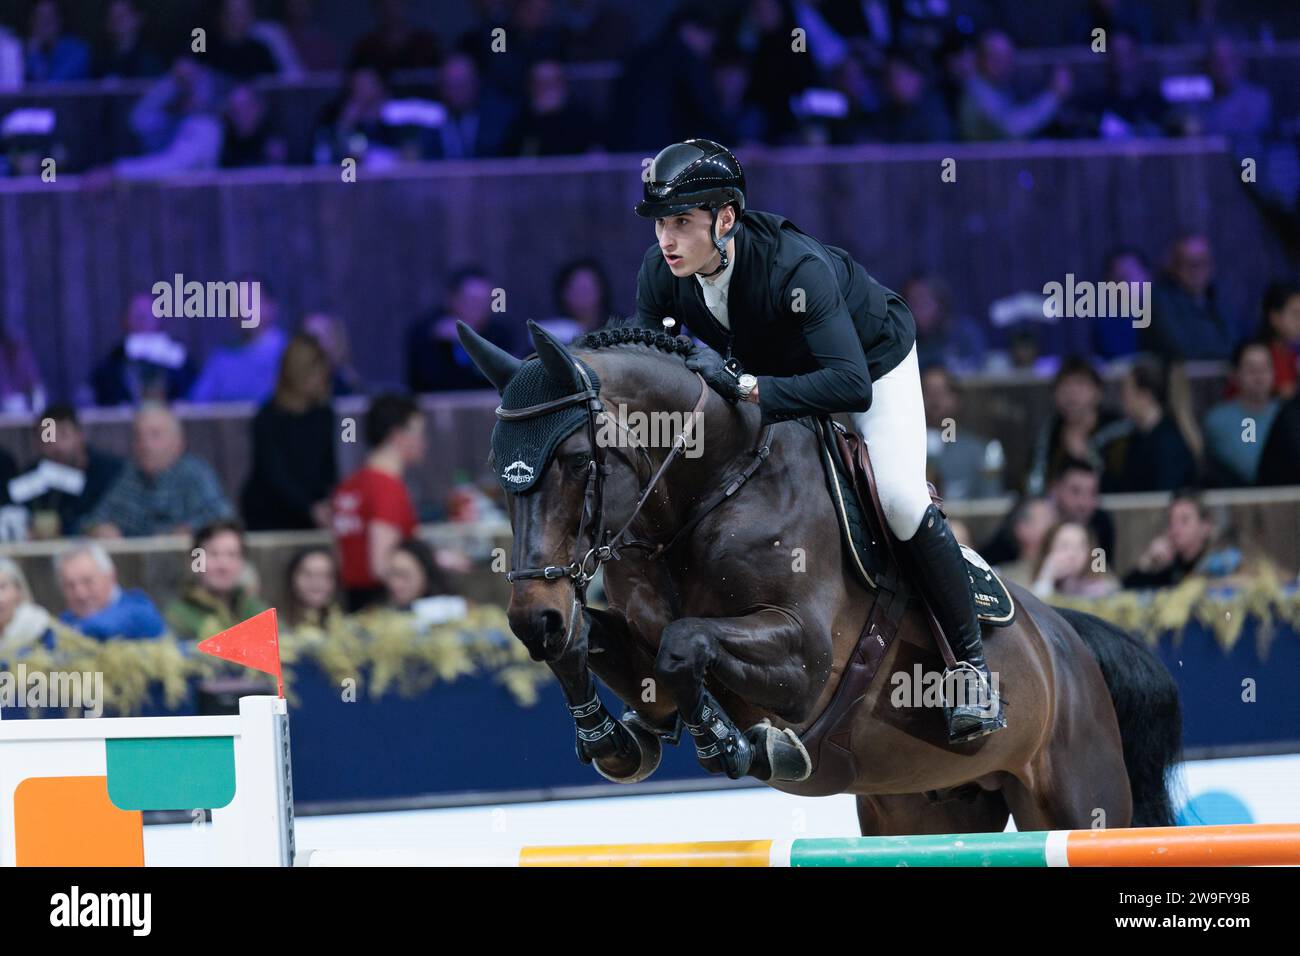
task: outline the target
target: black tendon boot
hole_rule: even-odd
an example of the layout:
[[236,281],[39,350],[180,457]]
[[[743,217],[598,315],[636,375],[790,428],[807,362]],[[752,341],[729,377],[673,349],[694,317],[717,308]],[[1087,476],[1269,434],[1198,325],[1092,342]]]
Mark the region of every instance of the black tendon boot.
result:
[[950,743],[962,743],[994,732],[1006,726],[1000,699],[994,691],[983,653],[981,629],[971,595],[966,562],[945,517],[934,504],[927,508],[916,534],[904,544],[914,559],[917,572],[915,578],[925,594],[953,648],[958,664],[943,675]]
[[683,722],[694,738],[697,751],[697,758],[703,767],[711,772],[722,772],[732,779],[739,779],[749,771],[754,755],[752,743],[737,728],[710,693],[702,688],[696,710],[690,717],[684,717]]

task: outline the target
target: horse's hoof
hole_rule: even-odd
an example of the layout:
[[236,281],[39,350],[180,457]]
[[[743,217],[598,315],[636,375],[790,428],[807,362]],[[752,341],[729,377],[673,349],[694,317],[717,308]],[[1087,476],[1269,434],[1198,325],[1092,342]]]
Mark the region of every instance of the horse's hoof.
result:
[[619,721],[619,725],[631,738],[636,744],[640,759],[636,770],[629,774],[620,776],[608,773],[601,767],[599,758],[593,761],[596,771],[612,782],[623,784],[637,783],[646,779],[653,774],[660,764],[662,755],[662,749],[658,737],[636,722],[627,722]]
[[762,765],[767,775],[758,778],[766,781],[799,782],[806,780],[812,773],[811,758],[803,744],[795,733],[788,728],[779,730],[773,726],[770,720],[766,719],[746,731],[746,735],[757,751],[752,770]]
[[629,708],[621,717],[622,722],[630,727],[634,724],[646,732],[652,734],[664,743],[676,746],[679,742],[684,726],[680,713],[676,711],[672,713],[667,726],[657,726],[637,711]]

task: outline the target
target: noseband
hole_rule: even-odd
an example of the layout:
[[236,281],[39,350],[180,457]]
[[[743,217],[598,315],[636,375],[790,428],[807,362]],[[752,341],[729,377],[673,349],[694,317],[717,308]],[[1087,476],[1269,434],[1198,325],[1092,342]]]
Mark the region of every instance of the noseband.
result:
[[[570,405],[584,404],[587,417],[586,424],[593,457],[587,465],[583,509],[575,541],[575,559],[567,565],[553,565],[508,571],[508,582],[529,579],[558,580],[571,577],[574,584],[574,598],[562,653],[568,647],[579,610],[586,607],[586,589],[591,580],[606,561],[616,560],[623,549],[640,549],[648,552],[648,560],[657,560],[672,549],[681,538],[720,503],[735,494],[770,455],[772,425],[765,426],[751,455],[754,459],[718,491],[703,502],[667,543],[658,543],[639,538],[627,538],[630,528],[659,482],[691,436],[708,397],[708,384],[697,372],[701,388],[700,395],[683,430],[677,436],[669,452],[642,490],[629,518],[613,536],[605,526],[604,501],[604,480],[610,472],[604,448],[597,440],[597,419],[606,410],[585,369],[578,363],[574,363],[584,387],[579,391],[545,402],[516,409],[495,408],[496,417],[502,421],[517,421],[536,417]],[[637,448],[651,461],[642,445]]]

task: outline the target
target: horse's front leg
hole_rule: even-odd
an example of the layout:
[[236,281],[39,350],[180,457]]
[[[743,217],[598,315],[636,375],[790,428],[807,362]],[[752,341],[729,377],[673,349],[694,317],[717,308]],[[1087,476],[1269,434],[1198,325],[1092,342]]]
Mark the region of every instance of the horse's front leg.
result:
[[803,721],[831,666],[829,641],[824,653],[809,661],[802,626],[789,614],[769,608],[745,616],[725,618],[684,618],[668,624],[663,633],[655,667],[657,678],[675,699],[684,722],[696,741],[698,760],[707,770],[737,779],[748,774],[763,780],[803,780],[811,773],[811,760],[793,731],[775,729],[766,719],[742,732],[705,686],[705,677],[711,677],[751,707],[791,722]]
[[[614,782],[633,783],[645,779],[657,769],[661,756],[660,738],[647,727],[634,720],[615,720],[598,695],[593,669],[626,701],[625,689],[637,686],[636,659],[616,632],[616,618],[584,610],[579,611],[580,620],[574,625],[578,630],[562,655],[548,664],[560,685],[576,727],[576,754],[583,763],[592,764],[601,775]],[[642,674],[649,674],[648,658]],[[589,657],[593,649],[598,652],[594,659]],[[593,660],[600,662],[593,668]]]

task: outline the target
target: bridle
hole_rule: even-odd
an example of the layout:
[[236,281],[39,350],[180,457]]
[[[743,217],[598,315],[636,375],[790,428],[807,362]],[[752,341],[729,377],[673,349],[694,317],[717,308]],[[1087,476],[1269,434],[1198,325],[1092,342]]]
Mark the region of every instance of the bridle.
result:
[[[509,570],[507,581],[538,579],[550,581],[571,578],[575,587],[568,629],[560,655],[568,647],[580,609],[586,608],[586,591],[591,580],[607,560],[618,560],[620,551],[637,548],[646,551],[648,560],[658,560],[673,549],[683,536],[719,504],[737,492],[770,455],[772,424],[763,428],[749,464],[700,505],[667,543],[628,537],[631,526],[670,466],[689,440],[707,400],[709,388],[703,377],[696,373],[701,385],[700,395],[683,429],[677,435],[670,450],[641,491],[632,513],[615,535],[605,527],[604,500],[604,481],[612,469],[606,460],[605,449],[597,440],[597,418],[607,412],[586,370],[574,362],[583,386],[580,390],[549,401],[517,409],[496,408],[495,413],[499,421],[517,421],[537,417],[571,405],[585,405],[586,424],[592,452],[586,471],[583,509],[575,541],[574,560],[568,564]],[[639,443],[638,448],[653,466],[649,455]],[[517,539],[514,544],[517,558],[521,543]]]

